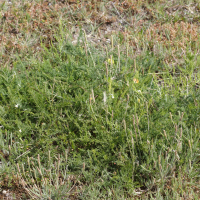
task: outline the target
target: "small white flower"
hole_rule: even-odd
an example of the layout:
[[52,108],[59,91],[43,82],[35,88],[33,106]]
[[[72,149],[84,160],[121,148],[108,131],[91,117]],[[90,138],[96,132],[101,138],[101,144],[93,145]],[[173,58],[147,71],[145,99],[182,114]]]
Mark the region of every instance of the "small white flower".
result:
[[2,192],[4,195],[8,193],[7,192],[6,190],[2,190],[4,191]]
[[18,108],[19,106],[19,104],[17,104],[16,103],[15,108]]
[[111,98],[114,98],[114,95],[113,94],[109,94],[113,97]]
[[20,128],[19,132],[21,133],[22,132]]

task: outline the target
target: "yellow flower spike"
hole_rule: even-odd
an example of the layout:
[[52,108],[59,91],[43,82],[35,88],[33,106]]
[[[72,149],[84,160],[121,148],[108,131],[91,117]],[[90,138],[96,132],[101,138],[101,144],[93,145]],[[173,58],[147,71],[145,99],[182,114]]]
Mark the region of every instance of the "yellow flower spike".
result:
[[134,83],[139,83],[139,80],[135,78],[133,79]]
[[107,61],[110,65],[112,61],[112,64],[114,64],[114,60],[112,59],[113,60],[109,59]]
[[140,99],[139,98],[137,99],[138,103],[140,103]]

